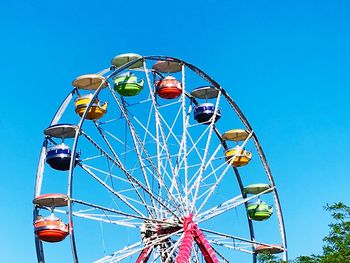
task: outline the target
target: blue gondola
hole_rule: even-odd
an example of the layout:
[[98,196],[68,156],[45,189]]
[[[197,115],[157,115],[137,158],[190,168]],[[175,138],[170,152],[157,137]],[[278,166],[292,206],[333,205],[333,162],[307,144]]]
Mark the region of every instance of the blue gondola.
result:
[[[64,171],[69,170],[70,166],[71,155],[71,151],[68,146],[63,143],[62,144],[56,145],[47,149],[46,161],[52,168],[57,170]],[[75,164],[76,164],[78,160],[78,156],[76,156],[76,159]]]
[[[210,119],[214,116],[215,108],[214,104],[210,103],[202,103],[197,105],[196,105],[194,109],[194,119],[199,123],[210,124]],[[221,110],[218,109],[216,113],[215,120],[214,122],[217,122],[221,117]]]

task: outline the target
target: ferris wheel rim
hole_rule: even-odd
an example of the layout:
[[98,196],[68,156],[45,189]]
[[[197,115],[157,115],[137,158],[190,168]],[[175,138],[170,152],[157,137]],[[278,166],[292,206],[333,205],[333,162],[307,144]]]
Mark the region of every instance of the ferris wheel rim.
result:
[[[141,61],[150,60],[171,60],[176,61],[187,67],[212,84],[215,88],[219,89],[222,94],[230,103],[233,108],[246,126],[247,130],[252,133],[252,137],[258,149],[259,154],[264,164],[270,182],[273,187],[274,197],[277,197],[277,206],[279,210],[281,210],[279,200],[272,175],[265,156],[259,142],[248,121],[238,107],[223,88],[208,75],[196,67],[182,60],[176,58],[161,56],[145,56],[129,62],[127,64],[114,70],[106,79],[109,79],[126,69],[131,67],[132,65]],[[72,151],[73,157],[76,153],[76,150],[86,116],[87,113],[93,103],[93,99],[97,97],[100,91],[104,88],[102,84],[97,88],[87,108],[78,125],[77,131],[75,135]],[[68,206],[69,216],[69,223],[73,226],[73,219],[72,204],[75,200],[72,197],[72,185],[74,166],[74,161],[72,157],[70,165],[68,184],[68,191],[67,195],[69,198]],[[70,235],[73,251],[73,255],[75,262],[78,262],[78,258],[75,245],[74,230],[70,227]],[[282,238],[283,245],[286,254],[286,248],[285,233],[282,212],[280,211],[279,219],[279,224],[282,225],[284,234]],[[238,181],[241,179],[238,171],[235,167],[235,173]],[[67,97],[68,98],[77,90],[74,88]],[[55,124],[57,120],[57,116],[55,116],[51,124]],[[243,189],[241,184],[239,183],[243,196]],[[251,239],[254,240],[254,232],[251,236]],[[38,193],[37,189],[35,193],[36,197]],[[253,233],[253,227],[249,232]],[[66,102],[67,98],[61,106]],[[248,220],[251,224],[251,220]]]

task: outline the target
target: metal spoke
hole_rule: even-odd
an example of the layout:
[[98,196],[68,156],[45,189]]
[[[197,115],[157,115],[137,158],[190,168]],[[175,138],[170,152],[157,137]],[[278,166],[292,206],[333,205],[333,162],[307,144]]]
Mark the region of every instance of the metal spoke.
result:
[[122,170],[129,180],[131,184],[136,184],[141,188],[152,198],[162,206],[171,214],[172,214],[176,217],[178,217],[173,211],[164,205],[164,201],[161,197],[157,197],[146,187],[137,179],[130,174],[125,168],[121,162],[113,158],[108,154],[89,136],[85,133],[86,132],[81,131],[82,135],[85,137],[96,147],[111,161],[116,165]]
[[248,202],[253,199],[255,199],[260,196],[273,190],[273,188],[270,188],[258,194],[253,195],[248,198],[242,198],[242,196],[241,195],[237,196],[218,205],[200,214],[196,217],[197,222],[202,222],[212,218],[229,211],[235,208],[240,205]]
[[172,236],[177,234],[181,232],[183,230],[179,230],[177,231],[166,235],[156,236],[156,238],[145,241],[144,241],[146,245],[145,244],[144,246],[142,241],[135,243],[129,246],[117,251],[109,256],[106,257],[99,260],[95,261],[95,263],[110,263],[119,262],[126,258],[130,257],[136,254],[141,252],[144,248],[148,247],[152,247],[159,244],[165,240],[169,239]]
[[[156,168],[146,149],[141,140],[136,132],[136,130],[131,122],[128,114],[126,109],[115,95],[116,94],[112,93],[114,99],[118,105],[127,121],[132,135],[135,147],[137,150],[137,155],[141,164],[141,166],[143,165],[143,161],[140,157],[140,153],[138,149],[138,145],[140,145],[142,153],[146,154],[146,159],[152,166],[155,171],[157,171],[158,177],[156,178],[161,178],[159,170]],[[149,190],[145,192],[151,193],[152,191],[149,184],[147,177],[144,172],[146,172],[142,169],[144,174],[144,178],[148,189]],[[174,198],[172,198],[174,206],[177,207],[177,202],[174,201]],[[164,206],[164,203],[157,202],[162,206]],[[164,186],[167,190],[166,186],[165,182],[162,186]],[[152,202],[158,201],[153,199],[152,198]],[[169,213],[169,208],[165,208]],[[155,203],[154,202],[154,207],[156,207]],[[169,194],[171,194],[170,192],[169,190]],[[172,194],[171,197],[173,197]]]
[[[112,153],[112,154],[116,160],[120,163],[122,163],[121,162],[118,156],[114,150],[110,143],[106,137],[103,133],[103,131],[99,125],[95,122],[94,121],[95,126],[97,129],[99,133],[107,145],[109,149]],[[147,207],[146,202],[140,193],[135,185],[136,184],[132,184],[133,188],[135,191],[137,195],[141,201],[141,203],[145,205],[145,207],[150,215],[151,213],[152,215],[152,210],[150,210],[148,206]],[[147,179],[146,182],[147,183],[148,183]],[[154,204],[153,207],[155,207]],[[153,199],[152,200],[154,203]],[[142,170],[143,172],[143,169]]]
[[[174,173],[174,168],[171,161],[170,152],[168,146],[166,142],[166,137],[163,129],[161,123],[161,114],[159,113],[155,99],[155,95],[154,92],[151,87],[152,87],[148,74],[146,73],[145,75],[146,77],[151,96],[154,107],[154,109],[156,124],[157,128],[159,128],[160,134],[164,144],[162,145],[168,157],[168,163],[169,163],[173,179],[176,175]],[[180,204],[178,204],[182,207],[182,211],[184,211],[183,202],[179,188],[179,187],[176,180],[173,181],[174,184],[170,186],[170,195],[172,195],[172,193],[171,189],[175,188],[180,199]],[[146,72],[146,63],[144,62],[143,66]]]
[[225,175],[232,164],[234,159],[242,148],[243,148],[253,134],[253,131],[251,131],[251,132],[244,142],[242,144],[235,154],[234,155],[229,158],[231,158],[227,166],[220,176],[217,181],[211,188],[210,192],[202,203],[197,210],[196,215],[197,215],[209,199],[212,195],[219,184],[224,176]]

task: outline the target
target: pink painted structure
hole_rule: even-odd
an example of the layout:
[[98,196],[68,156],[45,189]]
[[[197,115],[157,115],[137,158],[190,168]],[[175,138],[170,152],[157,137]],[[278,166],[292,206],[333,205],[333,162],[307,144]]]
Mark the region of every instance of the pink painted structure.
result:
[[[190,262],[191,252],[195,241],[198,246],[204,258],[206,263],[217,263],[219,262],[214,251],[214,250],[204,235],[195,222],[193,222],[193,216],[191,213],[189,216],[184,218],[183,225],[184,235],[176,258],[174,263],[186,263]],[[153,249],[153,246],[146,246],[141,252],[136,262],[137,263],[146,263],[148,260]],[[158,229],[158,234],[166,234],[172,233],[178,230],[178,228],[174,228],[169,231],[169,229],[162,231],[162,229]]]

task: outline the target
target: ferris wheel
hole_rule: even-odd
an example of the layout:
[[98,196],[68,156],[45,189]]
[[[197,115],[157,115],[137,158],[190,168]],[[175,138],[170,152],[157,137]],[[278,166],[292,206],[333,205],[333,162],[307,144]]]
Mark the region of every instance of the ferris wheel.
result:
[[33,218],[35,242],[38,262],[57,262],[58,258],[65,256],[65,261],[102,263],[123,262],[157,262],[170,263],[207,262],[256,262],[259,253],[272,253],[287,260],[287,250],[284,223],[276,186],[262,148],[255,133],[236,103],[222,87],[207,74],[195,66],[177,58],[162,56],[145,56],[129,53],[114,57],[109,67],[97,73],[78,76],[72,83],[72,89],[59,107],[50,124],[44,131],[44,138],[37,171],[34,198]]

